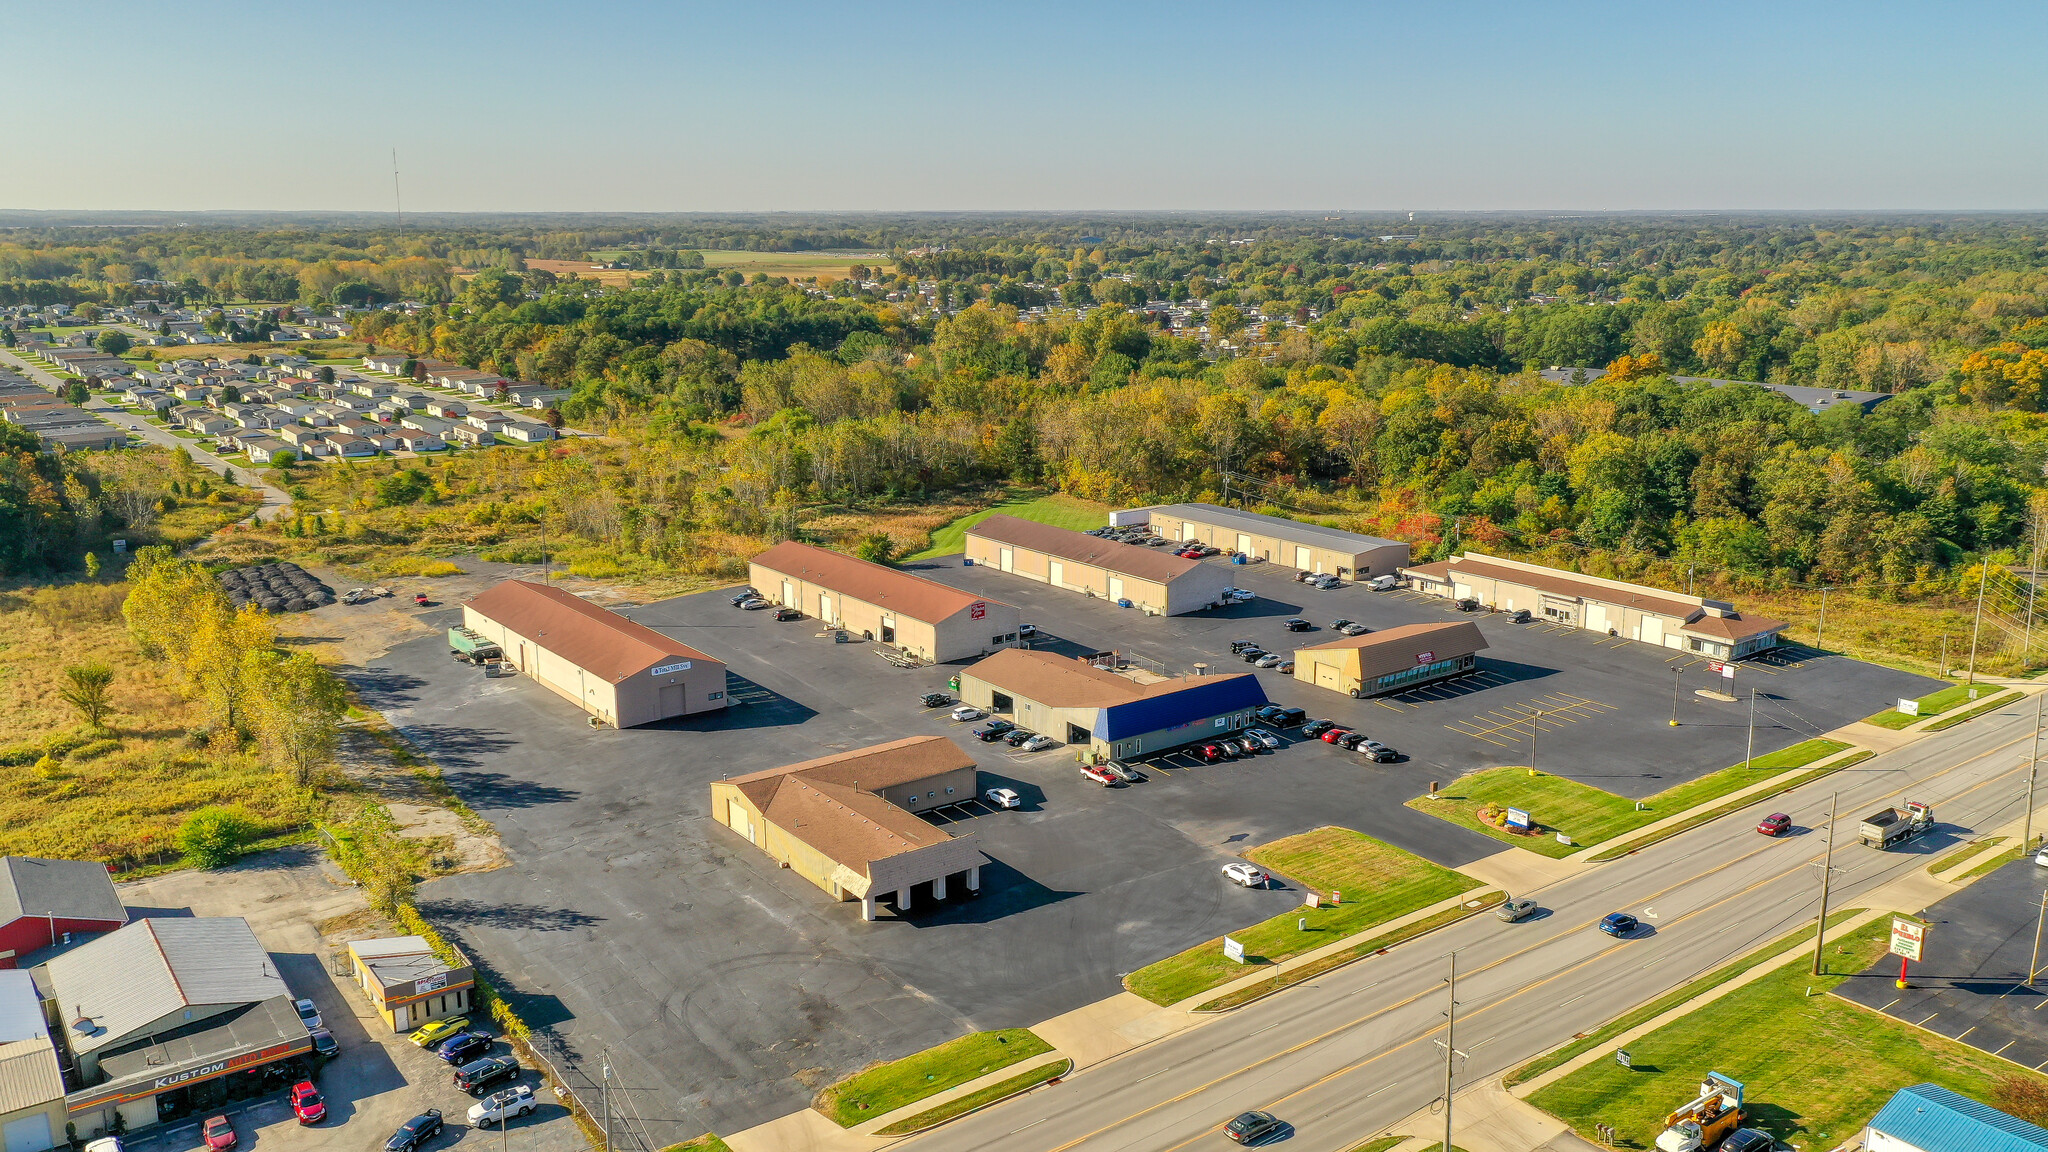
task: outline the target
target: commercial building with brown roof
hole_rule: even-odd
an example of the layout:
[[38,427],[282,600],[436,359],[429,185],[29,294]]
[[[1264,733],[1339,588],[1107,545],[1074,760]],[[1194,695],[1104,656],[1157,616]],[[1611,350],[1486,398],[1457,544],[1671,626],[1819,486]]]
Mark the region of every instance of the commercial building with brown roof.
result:
[[1256,675],[1249,673],[1156,680],[1144,683],[1077,659],[1046,652],[1013,650],[994,654],[961,672],[959,697],[963,702],[1009,717],[1016,725],[1066,743],[1088,760],[1141,756],[1234,731],[1251,724],[1254,711],[1269,702]]
[[623,728],[727,707],[725,664],[654,630],[553,587],[507,579],[464,604],[464,625],[499,645],[507,661],[541,685],[583,708],[598,724]]
[[831,627],[842,628],[897,647],[932,663],[974,658],[1018,643],[1019,613],[1014,606],[829,549],[791,541],[775,545],[750,560],[750,581],[761,596],[778,605],[793,607]]
[[1226,567],[1183,558],[1167,550],[1142,547],[1005,515],[993,515],[966,530],[964,550],[969,561],[1156,615],[1175,615],[1199,611],[1220,604],[1231,581]]
[[1409,544],[1295,520],[1201,503],[1187,503],[1122,510],[1111,515],[1111,522],[1118,525],[1149,524],[1151,532],[1175,541],[1193,541],[1273,563],[1356,581],[1392,573],[1410,561]]
[[1295,652],[1295,679],[1360,698],[1405,690],[1472,672],[1476,664],[1476,653],[1489,646],[1474,623],[1467,621],[1405,625],[1301,648]]
[[932,899],[944,900],[953,877],[960,876],[968,890],[978,890],[984,857],[972,832],[957,837],[919,817],[918,813],[976,798],[976,762],[945,736],[908,738],[714,782],[710,787],[713,817],[777,861],[842,901],[860,900],[864,920],[874,920],[878,898],[892,897],[899,914],[909,912],[920,888],[928,886]]
[[1782,620],[1739,612],[1733,604],[1690,594],[1468,552],[1452,560],[1402,570],[1415,589],[1454,599],[1471,599],[1486,607],[1507,611],[1523,610],[1540,619],[1722,660],[1740,659],[1773,646],[1788,624]]

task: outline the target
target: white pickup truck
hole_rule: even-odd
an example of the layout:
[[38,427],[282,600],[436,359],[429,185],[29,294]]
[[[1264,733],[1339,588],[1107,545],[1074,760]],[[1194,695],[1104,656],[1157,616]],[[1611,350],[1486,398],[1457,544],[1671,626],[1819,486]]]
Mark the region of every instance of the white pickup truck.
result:
[[532,1086],[520,1085],[496,1092],[472,1105],[467,1112],[468,1123],[475,1128],[484,1128],[494,1124],[503,1124],[506,1120],[531,1114],[538,1106]]

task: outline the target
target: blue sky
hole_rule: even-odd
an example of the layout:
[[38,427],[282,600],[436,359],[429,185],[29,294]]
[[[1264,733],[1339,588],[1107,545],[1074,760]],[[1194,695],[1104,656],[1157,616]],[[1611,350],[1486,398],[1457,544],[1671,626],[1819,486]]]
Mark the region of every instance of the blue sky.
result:
[[407,210],[684,211],[844,209],[2048,209],[2047,4],[1710,3],[1094,4],[468,3],[102,3],[85,19],[69,5],[0,0],[10,48],[0,81],[10,144],[0,165],[0,209],[389,209],[391,148],[398,148]]

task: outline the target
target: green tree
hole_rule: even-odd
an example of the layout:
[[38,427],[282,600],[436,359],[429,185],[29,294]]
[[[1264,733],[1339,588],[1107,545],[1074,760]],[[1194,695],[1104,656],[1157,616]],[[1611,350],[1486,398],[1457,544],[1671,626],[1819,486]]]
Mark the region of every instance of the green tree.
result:
[[107,354],[117,356],[124,354],[132,348],[134,342],[126,333],[113,329],[107,329],[99,334],[94,342],[95,346]]
[[90,390],[83,380],[70,380],[64,384],[64,398],[74,406],[82,406],[87,403],[90,398]]
[[876,531],[862,536],[855,545],[855,556],[874,563],[887,564],[897,552],[895,542],[887,533]]
[[111,712],[110,691],[114,673],[108,665],[97,663],[68,666],[64,670],[64,682],[59,689],[59,697],[78,712],[89,728],[96,730],[103,729],[106,716]]
[[285,772],[301,787],[310,784],[315,773],[331,759],[347,700],[344,684],[308,652],[283,653],[267,650],[247,654],[245,674],[251,685],[251,712],[258,741],[272,765]]
[[97,580],[102,570],[102,563],[95,551],[88,551],[84,554],[83,562],[88,580]]
[[180,825],[175,834],[175,843],[188,861],[203,869],[218,869],[236,861],[257,832],[255,822],[241,809],[221,806],[206,806],[194,812]]

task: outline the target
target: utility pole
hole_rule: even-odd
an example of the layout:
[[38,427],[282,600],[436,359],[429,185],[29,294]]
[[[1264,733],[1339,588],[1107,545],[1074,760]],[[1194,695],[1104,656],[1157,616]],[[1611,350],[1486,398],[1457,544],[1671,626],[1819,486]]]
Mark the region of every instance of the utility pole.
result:
[[2035,789],[2040,758],[2040,740],[2042,732],[2044,704],[2048,704],[2048,693],[2037,693],[2037,721],[2033,741],[2024,818],[2022,853],[2031,852],[2033,847],[2031,828],[2035,804]]
[[543,582],[545,587],[551,583],[548,558],[548,547],[545,502],[541,506],[539,518],[541,533],[541,563],[543,571]]
[[1455,994],[1456,975],[1455,952],[1449,955],[1450,968],[1445,1045],[1446,1056],[1444,1075],[1444,1118],[1445,1122],[1443,1148],[1447,1152],[1453,1148],[1452,1137],[1453,1130],[1452,1109],[1454,1062],[1457,1055],[1454,1040],[1456,999]]
[[1544,713],[1540,709],[1531,716],[1531,749],[1530,768],[1533,773],[1537,768],[1537,735],[1540,729],[1540,718]]
[[2039,914],[2037,918],[2037,928],[2027,985],[2033,986],[2039,971],[2039,964],[2044,924],[2048,924],[2048,890],[2044,890]]
[[1753,760],[1754,728],[1757,689],[1752,687],[1748,724],[1748,730],[1745,759],[1745,770],[1749,769]]
[[1948,639],[1948,634],[1944,633],[1942,637],[1941,662],[1937,673],[1940,678],[1946,679],[1949,673],[1947,661]]
[[601,1099],[603,1119],[603,1152],[611,1152],[611,1139],[609,1097],[609,1082],[611,1078],[611,1068],[609,1062],[608,1048],[601,1050]]
[[1815,649],[1820,650],[1824,648],[1822,642],[1824,633],[1826,602],[1829,587],[1824,584],[1821,590],[1821,598],[1819,616],[1816,631]]
[[1683,669],[1678,667],[1674,667],[1674,682],[1671,717],[1669,723],[1673,727],[1679,726],[1678,713],[1680,679]]
[[2022,670],[2027,666],[2031,656],[2031,633],[2040,563],[2042,514],[2038,508],[2034,510],[2034,537],[2028,576],[2028,595],[2022,653]]
[[1981,559],[1980,564],[1980,587],[1973,624],[1968,677],[1968,684],[1975,685],[1974,677],[1986,584],[1988,579],[1988,559]]
[[1839,791],[1831,794],[1831,806],[1825,855],[1823,865],[1823,883],[1819,919],[1816,930],[1812,974],[1817,976],[1822,974],[1823,962],[1823,948],[1832,873],[1832,848],[1838,808]]
[[403,230],[402,198],[400,192],[398,160],[395,147],[393,147],[392,152],[394,187],[394,197],[397,230],[402,236]]

